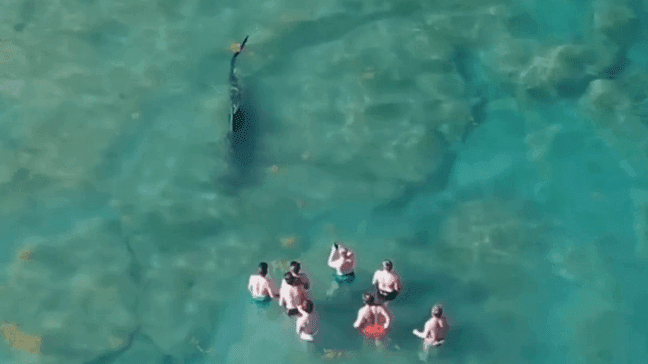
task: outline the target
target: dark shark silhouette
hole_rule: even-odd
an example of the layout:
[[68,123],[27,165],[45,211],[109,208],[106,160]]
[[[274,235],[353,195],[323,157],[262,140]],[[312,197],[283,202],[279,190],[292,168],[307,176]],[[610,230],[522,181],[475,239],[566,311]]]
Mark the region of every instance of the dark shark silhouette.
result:
[[229,128],[226,138],[228,152],[227,158],[229,169],[227,174],[220,178],[220,186],[224,192],[234,194],[241,188],[255,183],[259,177],[257,169],[258,164],[259,132],[258,128],[259,120],[259,115],[253,93],[249,86],[243,87],[239,82],[236,72],[236,59],[243,51],[248,39],[247,36],[231,59],[229,79],[230,95]]
[[230,136],[240,130],[243,120],[243,116],[240,111],[240,107],[242,99],[242,93],[238,78],[235,73],[235,64],[237,56],[243,51],[249,36],[247,36],[241,44],[240,48],[233,56],[231,60],[230,67],[229,83],[230,87],[230,99],[231,103],[230,116],[230,131],[229,129]]

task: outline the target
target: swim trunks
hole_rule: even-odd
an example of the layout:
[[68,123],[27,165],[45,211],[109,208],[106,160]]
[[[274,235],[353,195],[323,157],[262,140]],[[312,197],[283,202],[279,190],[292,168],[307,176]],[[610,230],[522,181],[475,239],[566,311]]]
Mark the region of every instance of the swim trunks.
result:
[[286,314],[289,316],[294,316],[299,315],[299,310],[296,308],[292,309],[287,310]]
[[429,346],[436,347],[438,347],[445,343],[445,339],[439,339],[435,341],[431,341],[431,339],[430,338],[426,338],[424,341],[425,344]]
[[376,340],[380,340],[384,338],[387,334],[388,332],[389,331],[384,328],[384,326],[377,324],[372,324],[374,325],[369,325],[364,327],[361,331],[362,335],[366,337],[367,339]]
[[377,293],[377,297],[384,301],[390,301],[394,299],[395,299],[398,294],[398,291],[387,292],[380,290],[378,290]]
[[302,332],[301,334],[300,332],[300,337],[302,340],[311,342],[314,341],[314,337],[313,334],[309,334]]
[[355,277],[355,273],[353,271],[347,274],[339,275],[336,273],[333,274],[335,281],[339,283],[351,283],[354,281]]
[[265,308],[269,307],[269,304],[272,300],[273,299],[269,296],[265,296],[261,297],[254,297],[252,298],[252,302],[256,304],[258,306],[256,307]]

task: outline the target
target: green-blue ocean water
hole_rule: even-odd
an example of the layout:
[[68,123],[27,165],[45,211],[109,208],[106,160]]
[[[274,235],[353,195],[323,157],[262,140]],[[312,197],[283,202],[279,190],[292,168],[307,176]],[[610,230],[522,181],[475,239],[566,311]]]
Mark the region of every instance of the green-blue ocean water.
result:
[[[0,320],[17,323],[26,332],[43,336],[42,353],[25,355],[5,331],[0,356],[5,363],[319,363],[329,350],[345,353],[337,362],[362,363],[408,363],[417,361],[421,343],[410,331],[422,328],[432,304],[442,302],[451,327],[445,346],[429,362],[458,363],[648,363],[648,291],[648,179],[647,128],[639,108],[648,92],[642,81],[648,66],[646,1],[427,2],[423,1],[82,1],[50,5],[30,0],[1,4],[0,193],[0,261],[6,268]],[[68,241],[67,234],[84,228],[91,220],[114,237],[101,248],[117,247],[131,262],[115,274],[133,282],[116,290],[134,298],[130,329],[94,335],[115,321],[87,307],[74,307],[75,301],[38,299],[35,312],[17,301],[43,296],[43,291],[71,293],[67,272],[36,286],[17,272],[40,272],[42,266],[101,274],[114,268],[90,252],[65,265],[52,254],[40,254]],[[271,263],[271,274],[278,284],[284,268],[271,262],[299,260],[309,277],[320,327],[315,345],[303,346],[294,333],[294,325],[273,302],[266,311],[250,304],[246,283],[261,259]],[[369,346],[351,326],[373,273],[389,257],[403,279],[404,291],[391,305],[394,317],[390,346],[381,351]],[[227,155],[229,45],[240,41],[250,34],[248,49],[238,57],[239,75],[258,126],[250,155]],[[464,141],[422,142],[418,150],[417,126],[444,134],[461,113],[443,114],[447,100],[472,99],[476,94],[488,97],[487,111],[470,115],[476,124]],[[337,239],[352,247],[357,256],[356,280],[332,299],[324,294],[331,283],[331,269],[325,265],[331,243]],[[592,44],[597,62],[585,63],[581,76],[581,55],[551,58],[564,66],[535,84],[522,76],[538,56],[561,44]],[[596,99],[587,87],[598,79],[612,80],[624,96],[600,114],[588,115],[583,100]],[[71,335],[58,344],[41,313],[71,311],[64,324],[90,334]],[[210,255],[217,263],[211,268],[191,270]],[[34,252],[32,261],[16,258],[27,247]],[[127,342],[113,346],[102,342],[121,335]],[[91,252],[95,239],[86,236],[80,245]],[[157,300],[158,294],[170,294],[168,308]],[[520,96],[519,84],[527,85],[532,98]],[[288,248],[281,241],[295,236],[296,245]],[[422,35],[426,47],[409,43]],[[612,51],[619,60],[601,60]]]

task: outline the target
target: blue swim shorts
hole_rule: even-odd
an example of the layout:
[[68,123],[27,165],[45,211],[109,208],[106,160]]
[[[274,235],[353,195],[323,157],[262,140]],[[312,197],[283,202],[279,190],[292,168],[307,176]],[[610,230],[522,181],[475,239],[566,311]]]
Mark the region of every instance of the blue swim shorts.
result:
[[336,273],[333,274],[335,281],[339,283],[352,283],[355,279],[355,275],[354,271],[343,275],[339,275]]
[[269,296],[265,296],[263,297],[255,297],[251,299],[253,303],[255,303],[258,307],[262,308],[266,308],[269,307],[270,303],[272,300],[273,299]]

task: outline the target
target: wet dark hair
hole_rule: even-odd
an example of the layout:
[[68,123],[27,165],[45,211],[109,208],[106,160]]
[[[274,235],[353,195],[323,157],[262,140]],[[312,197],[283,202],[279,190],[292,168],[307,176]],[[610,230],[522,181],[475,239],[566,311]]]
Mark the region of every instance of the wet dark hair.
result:
[[292,261],[290,264],[291,270],[294,270],[295,273],[299,273],[301,267],[299,262],[295,261]]
[[393,263],[389,260],[387,259],[383,261],[383,266],[389,271],[391,271],[393,267]]
[[295,278],[290,272],[286,272],[284,275],[284,279],[285,279],[287,284],[292,285],[296,284],[295,283]]
[[369,305],[373,305],[375,301],[373,295],[369,293],[365,293],[363,296],[363,301],[364,303]]
[[259,265],[259,273],[263,276],[265,276],[268,272],[268,264],[265,262],[260,262]]
[[314,305],[312,301],[311,300],[307,300],[306,302],[305,300],[305,306],[304,311],[308,313],[312,313]]

